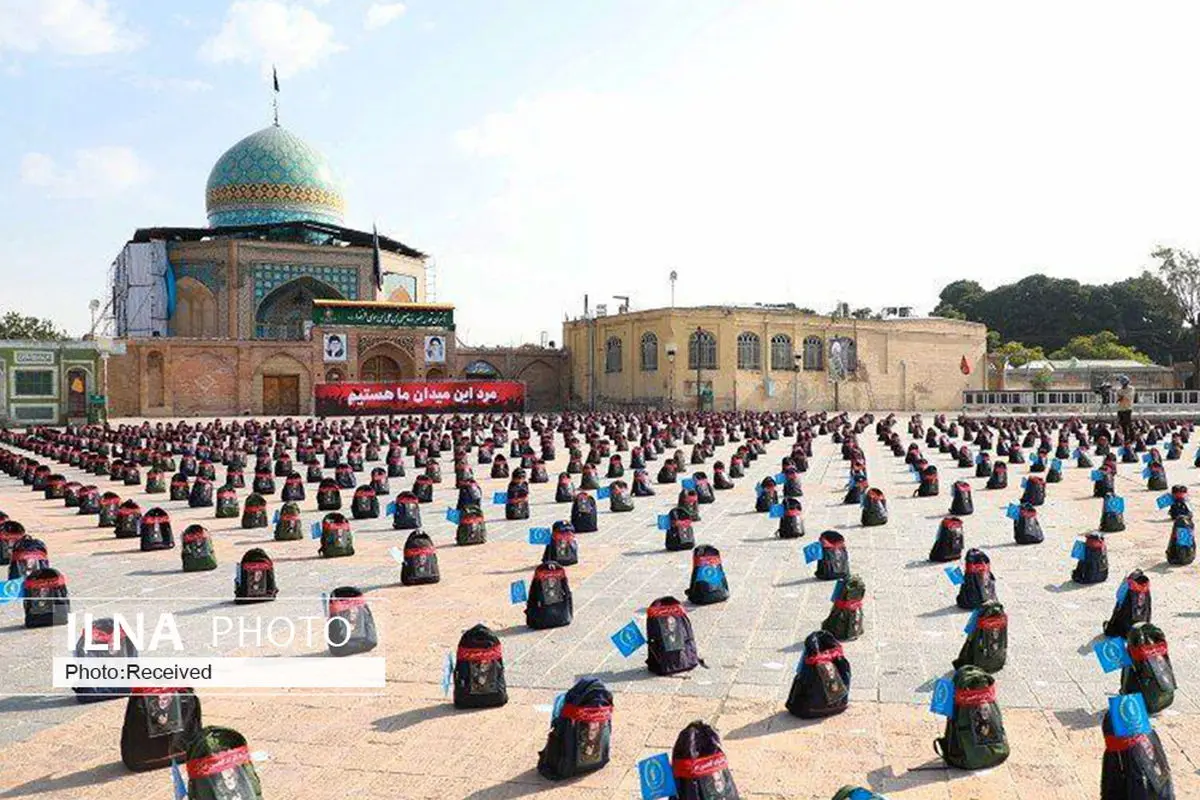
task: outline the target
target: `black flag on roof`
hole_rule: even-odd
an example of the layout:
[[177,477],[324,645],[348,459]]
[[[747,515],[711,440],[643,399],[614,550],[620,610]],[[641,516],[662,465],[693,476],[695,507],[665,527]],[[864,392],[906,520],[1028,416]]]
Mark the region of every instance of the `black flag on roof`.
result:
[[378,289],[382,289],[383,281],[383,273],[377,228],[373,225],[372,243],[373,247],[373,265],[375,281]]

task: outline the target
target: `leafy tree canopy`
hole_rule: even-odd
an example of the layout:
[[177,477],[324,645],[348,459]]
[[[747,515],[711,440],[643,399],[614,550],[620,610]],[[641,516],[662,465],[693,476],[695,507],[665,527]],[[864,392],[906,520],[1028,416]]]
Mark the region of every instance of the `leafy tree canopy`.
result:
[[1050,357],[1054,359],[1120,359],[1133,360],[1142,363],[1151,363],[1150,357],[1132,347],[1121,343],[1116,334],[1111,331],[1102,331],[1097,334],[1074,336],[1065,347],[1051,353]]
[[50,321],[31,316],[26,316],[11,310],[0,317],[0,340],[23,340],[60,341],[68,338],[67,333]]

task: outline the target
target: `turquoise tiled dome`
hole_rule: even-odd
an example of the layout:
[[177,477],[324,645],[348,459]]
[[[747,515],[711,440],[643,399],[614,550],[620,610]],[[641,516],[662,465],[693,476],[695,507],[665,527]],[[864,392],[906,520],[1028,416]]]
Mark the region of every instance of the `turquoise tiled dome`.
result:
[[342,225],[344,202],[341,190],[326,159],[313,147],[283,128],[273,125],[250,135],[235,144],[218,159],[209,176],[206,189],[206,206],[209,224],[213,227],[298,221],[312,221]]

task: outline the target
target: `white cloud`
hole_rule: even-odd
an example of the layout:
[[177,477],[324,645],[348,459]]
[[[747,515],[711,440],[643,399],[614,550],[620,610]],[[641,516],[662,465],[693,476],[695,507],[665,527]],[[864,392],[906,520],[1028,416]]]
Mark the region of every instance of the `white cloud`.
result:
[[264,74],[269,74],[272,66],[276,66],[280,76],[285,77],[314,67],[327,57],[346,48],[335,40],[335,30],[307,8],[273,0],[239,0],[230,6],[220,31],[201,45],[200,56],[212,62],[258,63]]
[[6,50],[31,53],[44,49],[60,54],[85,56],[117,52],[132,49],[140,44],[140,37],[124,26],[122,20],[112,13],[106,0],[4,0],[0,5],[0,54]]
[[403,3],[397,2],[395,3],[373,3],[367,8],[364,25],[367,30],[373,30],[383,27],[402,16],[407,9]]
[[160,92],[167,91],[175,93],[188,93],[209,91],[213,88],[212,84],[200,79],[170,78],[161,78],[156,76],[141,74],[134,74],[127,77],[127,82],[136,88],[154,92]]
[[103,146],[75,150],[73,166],[63,167],[53,157],[37,152],[25,153],[20,164],[20,177],[24,184],[43,189],[48,196],[60,198],[105,198],[122,192],[144,181],[149,175],[149,170],[130,147]]

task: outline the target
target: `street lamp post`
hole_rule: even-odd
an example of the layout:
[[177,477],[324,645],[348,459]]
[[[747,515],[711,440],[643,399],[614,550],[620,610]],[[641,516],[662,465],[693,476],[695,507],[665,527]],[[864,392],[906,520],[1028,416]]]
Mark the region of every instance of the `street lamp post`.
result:
[[674,369],[676,354],[676,345],[672,342],[667,344],[665,350],[667,359],[669,363],[668,405],[671,411],[674,411],[673,404],[674,387],[675,373]]
[[702,347],[701,337],[703,330],[699,325],[696,330],[696,344],[695,348],[696,360],[696,380],[697,410],[703,412],[703,404],[701,388],[701,383]]
[[801,368],[803,359],[802,353],[794,353],[793,358],[794,364],[793,368],[794,372],[793,383],[793,412],[798,413],[798,392]]

